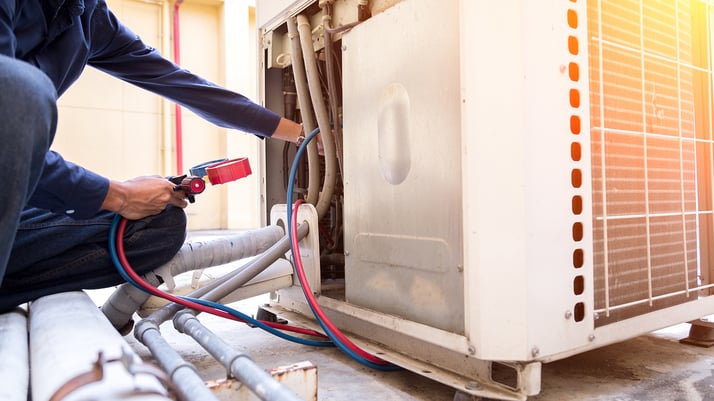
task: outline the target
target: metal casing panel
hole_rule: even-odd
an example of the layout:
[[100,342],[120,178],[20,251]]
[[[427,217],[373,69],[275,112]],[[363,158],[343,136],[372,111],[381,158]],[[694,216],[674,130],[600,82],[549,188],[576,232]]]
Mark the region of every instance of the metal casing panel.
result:
[[[593,329],[591,220],[586,21],[585,2],[546,2],[522,1],[474,2],[465,0],[461,2],[462,105],[463,154],[464,202],[467,334],[479,358],[500,360],[531,360],[589,345]],[[569,48],[569,36],[580,45]]]
[[462,240],[460,105],[459,92],[458,3],[412,0],[402,2],[358,26],[343,37],[344,137],[346,288],[347,302],[456,333],[464,332]]
[[[553,360],[711,313],[712,296],[595,327],[595,291],[599,291],[594,262],[598,249],[593,184],[597,122],[592,117],[594,59],[589,46],[587,1],[579,0],[567,2],[507,0],[495,2],[405,0],[346,33],[343,38],[346,292],[347,302],[368,311],[358,317],[350,312],[356,327],[362,321],[381,322],[387,314],[460,335],[468,342],[466,354],[478,359],[508,361]],[[439,347],[429,329],[407,334],[421,337]],[[388,329],[404,334],[395,324]]]

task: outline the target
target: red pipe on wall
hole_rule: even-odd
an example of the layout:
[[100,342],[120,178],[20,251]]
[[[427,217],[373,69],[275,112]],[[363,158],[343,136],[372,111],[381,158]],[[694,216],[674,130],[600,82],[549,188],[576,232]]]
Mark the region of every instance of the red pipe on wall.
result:
[[[183,157],[182,140],[182,117],[180,105],[175,104],[175,130],[176,152],[176,159],[177,169],[176,174],[183,174],[183,168],[182,161]],[[180,6],[183,0],[176,0],[174,3],[173,18],[173,46],[174,62],[180,66],[180,14],[179,12]]]

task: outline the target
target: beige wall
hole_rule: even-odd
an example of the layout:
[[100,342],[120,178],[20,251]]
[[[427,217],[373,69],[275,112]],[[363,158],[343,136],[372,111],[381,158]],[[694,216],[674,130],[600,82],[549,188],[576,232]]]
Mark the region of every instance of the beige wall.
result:
[[[141,174],[161,172],[160,157],[162,127],[161,100],[157,97],[122,83],[91,68],[87,68],[80,79],[59,101],[60,117],[57,136],[53,147],[59,151],[68,159],[79,163],[101,174],[118,179],[126,179]],[[162,33],[162,18],[161,7],[150,3],[127,1],[113,2],[116,13],[126,19],[136,20],[135,31],[147,41],[160,44]]]
[[[53,147],[66,158],[108,177],[121,180],[152,174],[169,175],[176,174],[174,104],[88,67],[81,78],[59,101],[60,117],[57,136]],[[254,98],[254,37],[250,23],[251,14],[245,0],[214,1],[185,0],[180,9],[181,65],[210,80]],[[218,128],[183,109],[184,173],[191,166],[204,161],[225,157],[249,157],[255,173],[247,179],[219,186],[211,186],[187,209],[190,229],[251,228],[261,224],[260,207],[260,141],[250,136]],[[110,5],[119,18],[144,40],[172,59],[172,2],[133,0],[108,0]]]

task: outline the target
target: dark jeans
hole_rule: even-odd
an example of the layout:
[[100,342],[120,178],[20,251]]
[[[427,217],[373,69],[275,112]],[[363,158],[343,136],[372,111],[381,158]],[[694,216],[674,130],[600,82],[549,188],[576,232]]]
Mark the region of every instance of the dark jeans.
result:
[[[65,291],[109,287],[123,282],[108,256],[108,231],[114,214],[103,211],[90,219],[78,220],[44,210],[26,207],[27,201],[33,192],[42,170],[45,155],[53,139],[57,121],[55,88],[42,72],[26,63],[0,55],[0,170],[3,174],[2,199],[0,203],[0,312],[6,311],[17,305],[42,296]],[[129,223],[124,236],[125,250],[129,261],[140,274],[160,266],[172,258],[182,245],[185,238],[186,217],[182,209],[169,207],[160,214]]]
[[[17,305],[45,295],[74,290],[104,288],[125,282],[117,272],[108,253],[108,233],[114,213],[103,212],[91,219],[75,220],[63,214],[56,214],[31,207],[23,212],[4,279],[0,288],[0,311],[4,311]],[[166,263],[178,252],[185,240],[186,217],[183,209],[168,206],[161,214],[128,223],[124,235],[125,254],[132,267],[141,274],[148,272]]]

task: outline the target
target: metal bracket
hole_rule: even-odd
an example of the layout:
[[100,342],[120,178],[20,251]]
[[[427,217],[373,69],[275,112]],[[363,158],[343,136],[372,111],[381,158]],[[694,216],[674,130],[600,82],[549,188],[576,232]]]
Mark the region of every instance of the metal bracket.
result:
[[[321,281],[320,274],[318,217],[316,209],[310,204],[303,204],[299,206],[297,218],[298,224],[307,223],[310,228],[308,235],[299,243],[303,266],[311,289],[315,295],[319,295],[321,290]],[[271,225],[278,225],[287,229],[287,206],[284,204],[277,204],[271,210]],[[289,260],[292,260],[292,252],[288,252],[285,257]]]
[[[103,351],[98,351],[97,358],[88,371],[77,375],[66,382],[56,390],[54,394],[50,397],[49,401],[60,401],[75,391],[90,384],[102,381],[105,374],[105,366],[110,363],[120,363],[132,377],[142,374],[147,374],[156,377],[167,389],[172,398],[178,399],[174,386],[167,374],[155,366],[136,360],[131,352],[123,345],[119,356],[112,358],[106,357]],[[166,394],[158,394],[163,396]]]

